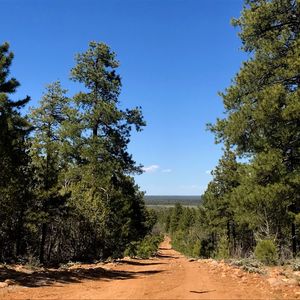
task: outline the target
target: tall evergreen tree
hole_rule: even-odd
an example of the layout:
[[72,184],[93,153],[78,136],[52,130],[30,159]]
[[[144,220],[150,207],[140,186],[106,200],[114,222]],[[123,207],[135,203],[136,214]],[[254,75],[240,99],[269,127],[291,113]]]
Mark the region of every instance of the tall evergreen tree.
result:
[[113,255],[121,255],[122,251],[128,242],[144,234],[145,210],[141,194],[137,189],[130,175],[141,171],[128,152],[127,148],[133,126],[138,132],[145,125],[140,108],[122,110],[118,107],[119,103],[118,98],[121,87],[121,79],[115,70],[119,65],[114,54],[108,46],[102,43],[91,42],[87,51],[76,56],[77,64],[71,71],[71,79],[83,84],[86,92],[81,92],[74,96],[74,101],[78,110],[78,118],[82,132],[79,150],[79,166],[77,176],[77,180],[73,180],[71,185],[73,204],[86,219],[93,223],[92,227],[96,228],[91,248],[95,250],[101,256]]
[[169,229],[172,235],[177,230],[180,223],[180,220],[182,216],[183,212],[183,208],[181,204],[177,203],[176,203],[174,208],[173,208],[170,220],[170,225]]
[[0,226],[0,259],[11,257],[21,254],[24,249],[22,244],[23,238],[23,228],[26,209],[28,208],[30,196],[29,195],[30,186],[29,161],[28,151],[26,143],[26,139],[30,131],[30,126],[27,120],[21,116],[20,110],[30,101],[28,95],[24,100],[13,101],[9,96],[14,93],[19,85],[19,82],[14,78],[9,78],[10,68],[13,58],[13,53],[9,51],[9,45],[5,42],[0,48],[0,158],[0,217],[1,221]]
[[114,54],[106,44],[91,42],[88,51],[77,56],[77,64],[72,70],[72,79],[84,85],[84,91],[77,94],[72,98],[66,97],[66,92],[57,81],[49,85],[38,106],[31,110],[29,117],[33,128],[20,113],[20,109],[29,102],[29,97],[15,102],[9,96],[14,93],[19,84],[14,78],[9,79],[9,70],[13,57],[7,44],[0,46],[0,216],[0,260],[14,259],[22,254],[23,259],[38,258],[43,263],[102,258],[110,256],[121,257],[128,244],[143,239],[151,230],[155,221],[152,214],[146,211],[142,193],[135,184],[132,174],[141,173],[141,167],[136,164],[127,149],[133,129],[140,131],[145,124],[140,108],[120,110],[118,98],[121,87],[121,81],[115,70],[119,65]]
[[219,161],[218,165],[212,173],[213,179],[209,184],[207,189],[203,196],[203,206],[205,214],[205,229],[210,236],[214,246],[224,235],[229,242],[233,252],[236,242],[236,227],[234,215],[234,206],[232,202],[231,195],[232,191],[239,185],[239,178],[238,169],[240,164],[236,160],[236,155],[227,147],[223,156]]
[[[66,92],[61,86],[59,82],[55,82],[49,85],[40,103],[39,107],[31,110],[30,119],[34,127],[34,133],[31,139],[31,152],[32,162],[35,172],[36,187],[35,192],[36,200],[34,208],[31,214],[32,222],[35,218],[35,224],[40,224],[40,240],[39,259],[42,264],[45,260],[45,245],[48,236],[50,239],[51,231],[49,227],[59,215],[63,213],[66,198],[64,194],[63,196],[61,183],[59,180],[63,171],[66,171],[66,162],[63,156],[63,144],[64,142],[62,134],[62,125],[66,120],[70,111],[69,99],[65,96]],[[47,253],[48,261],[51,255],[49,251],[53,248],[49,245]],[[52,244],[55,243],[52,236]]]
[[240,36],[243,43],[243,49],[251,55],[249,60],[244,63],[231,86],[222,95],[226,112],[226,117],[215,124],[212,129],[216,134],[217,140],[235,146],[237,154],[248,158],[250,167],[247,171],[239,188],[240,194],[239,207],[251,207],[247,214],[265,215],[254,227],[255,232],[262,228],[262,223],[273,218],[276,222],[267,222],[272,227],[266,231],[282,244],[286,233],[286,228],[283,223],[289,224],[294,253],[296,252],[295,225],[293,221],[294,216],[300,212],[300,94],[299,90],[300,76],[300,5],[298,0],[248,0],[240,18],[232,22],[241,29]]

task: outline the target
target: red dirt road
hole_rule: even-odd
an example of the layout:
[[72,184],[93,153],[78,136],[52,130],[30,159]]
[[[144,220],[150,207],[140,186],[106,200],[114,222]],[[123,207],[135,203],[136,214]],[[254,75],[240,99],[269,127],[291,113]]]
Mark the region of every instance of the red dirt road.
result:
[[[52,270],[41,271],[30,274],[15,270],[5,276],[13,280],[13,284],[0,289],[0,299],[260,299],[271,299],[294,298],[298,296],[299,287],[295,288],[282,287],[272,288],[263,276],[249,274],[224,264],[222,268],[211,261],[190,261],[179,253],[171,249],[169,240],[167,238],[161,245],[158,256],[147,260],[125,259],[116,263],[75,266],[64,271]],[[0,281],[3,281],[4,277],[0,269]]]

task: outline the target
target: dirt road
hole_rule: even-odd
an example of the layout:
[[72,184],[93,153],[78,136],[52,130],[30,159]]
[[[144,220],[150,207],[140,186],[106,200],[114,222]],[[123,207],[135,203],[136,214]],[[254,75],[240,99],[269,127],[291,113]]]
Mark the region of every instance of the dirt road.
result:
[[190,261],[171,248],[168,238],[161,245],[158,257],[146,260],[125,259],[115,263],[90,265],[78,265],[63,271],[59,270],[47,270],[31,273],[27,273],[23,270],[4,271],[0,269],[0,282],[7,278],[12,279],[12,284],[0,289],[0,299],[7,299],[259,299],[269,299],[296,298],[298,294],[298,287],[291,288],[273,287],[260,275],[246,273],[225,265],[221,267],[214,261]]

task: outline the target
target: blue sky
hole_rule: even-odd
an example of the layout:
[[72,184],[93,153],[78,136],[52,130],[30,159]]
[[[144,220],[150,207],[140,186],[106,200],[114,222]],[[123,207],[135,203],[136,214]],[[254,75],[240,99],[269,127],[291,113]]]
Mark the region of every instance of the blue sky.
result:
[[239,16],[243,4],[242,0],[92,0],[34,0],[0,0],[1,11],[0,26],[1,30],[0,42],[9,41],[15,57],[11,71],[12,75],[20,81],[21,85],[16,96],[21,97],[27,94],[32,98],[31,105],[35,106],[40,98],[46,84],[59,79],[72,96],[78,90],[79,86],[69,81],[69,73],[74,64],[74,54],[87,50],[88,42],[92,40],[105,42],[116,52],[121,64],[119,71],[122,77],[123,87],[120,99],[123,107],[142,106],[147,125],[143,132],[133,135],[129,150],[134,156],[135,160],[145,166],[145,174],[136,177],[136,182],[148,195],[201,195],[211,178],[209,172],[217,163],[221,155],[221,145],[215,145],[213,135],[206,131],[206,123],[215,121],[223,112],[222,100],[217,93],[224,90],[230,83],[246,56],[240,49],[241,43],[237,35],[237,30],[230,25],[230,18]]

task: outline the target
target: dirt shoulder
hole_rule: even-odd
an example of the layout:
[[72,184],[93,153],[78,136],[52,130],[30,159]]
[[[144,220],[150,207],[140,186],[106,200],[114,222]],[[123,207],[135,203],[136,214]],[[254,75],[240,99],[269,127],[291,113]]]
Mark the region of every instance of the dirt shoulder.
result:
[[13,268],[0,268],[0,299],[267,299],[300,298],[300,288],[296,280],[286,277],[278,268],[270,269],[267,275],[251,274],[224,263],[211,260],[190,261],[170,247],[170,242],[167,238],[161,245],[158,256],[147,260],[125,259],[112,263],[75,265],[66,269],[56,269],[28,270],[21,266],[17,266]]

